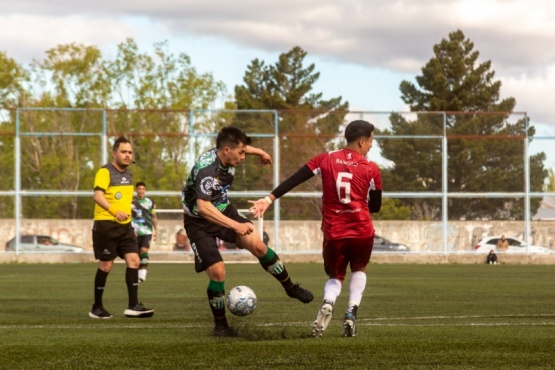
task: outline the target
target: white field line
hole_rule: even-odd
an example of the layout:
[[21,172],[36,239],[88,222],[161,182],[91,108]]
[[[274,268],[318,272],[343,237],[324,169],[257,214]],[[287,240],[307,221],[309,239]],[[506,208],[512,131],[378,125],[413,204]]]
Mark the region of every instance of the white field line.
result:
[[[495,315],[445,316],[408,317],[392,318],[370,318],[366,319],[360,318],[357,320],[357,324],[363,326],[406,327],[467,327],[490,326],[555,326],[555,321],[547,321],[531,323],[527,322],[501,321],[503,322],[487,322],[438,323],[429,321],[436,320],[450,320],[485,319],[505,319],[503,320],[518,318],[555,318],[555,314],[516,314],[512,315]],[[156,328],[157,329],[170,329],[205,328],[210,329],[211,327],[204,324],[179,324],[175,325],[161,324],[114,325],[109,323],[111,320],[101,320],[107,324],[81,325],[83,324],[67,325],[0,325],[0,330],[15,329],[109,329],[119,328],[134,329]],[[238,323],[238,325],[251,325],[261,327],[305,326],[310,327],[313,322],[294,322],[276,323],[240,324],[239,318],[231,324]],[[393,322],[395,321],[406,321],[403,323]],[[119,317],[113,320],[118,321]],[[393,321],[389,323],[383,321]],[[125,320],[130,319],[121,318]]]

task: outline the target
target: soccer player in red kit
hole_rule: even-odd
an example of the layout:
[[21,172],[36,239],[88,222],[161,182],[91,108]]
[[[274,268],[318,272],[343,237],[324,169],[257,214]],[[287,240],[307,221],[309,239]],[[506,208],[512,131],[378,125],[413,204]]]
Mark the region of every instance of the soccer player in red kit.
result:
[[342,149],[319,154],[311,159],[293,175],[279,185],[266,197],[253,202],[251,209],[255,217],[262,216],[271,203],[298,185],[317,175],[321,175],[323,190],[323,212],[322,229],[324,238],[323,243],[323,255],[325,271],[329,278],[324,287],[324,299],[312,328],[312,334],[316,337],[321,336],[328,325],[332,316],[335,302],[340,293],[349,265],[351,270],[349,289],[349,299],[343,323],[343,336],[355,336],[357,332],[356,323],[356,316],[366,284],[366,268],[370,260],[373,245],[374,229],[370,214],[378,212],[381,208],[382,190],[381,174],[377,165],[367,160],[366,155],[371,149],[374,137],[374,126],[367,121],[356,120],[349,123],[345,130],[346,146]]

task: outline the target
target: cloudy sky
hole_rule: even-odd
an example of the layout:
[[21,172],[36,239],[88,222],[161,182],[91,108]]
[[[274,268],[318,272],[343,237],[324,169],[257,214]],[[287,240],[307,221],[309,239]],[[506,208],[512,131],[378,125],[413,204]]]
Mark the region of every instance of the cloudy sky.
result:
[[249,0],[220,1],[164,0],[101,0],[91,1],[69,0],[0,0],[0,49],[22,64],[43,56],[46,50],[57,45],[73,42],[99,46],[107,56],[114,53],[116,46],[130,36],[138,43],[144,52],[152,50],[153,43],[167,40],[172,51],[187,53],[199,72],[211,72],[217,80],[223,81],[232,93],[234,85],[241,84],[247,66],[255,57],[271,64],[276,63],[278,55],[298,45],[308,52],[308,62],[314,63],[321,76],[314,90],[327,98],[341,96],[349,102],[352,110],[375,111],[390,111],[407,110],[400,98],[399,85],[402,80],[412,80],[433,55],[432,48],[451,32],[460,28],[480,53],[480,62],[491,60],[496,79],[502,80],[501,98],[512,96],[517,100],[516,111],[526,112],[541,135],[555,136],[555,65],[555,0],[407,0],[403,1],[357,0],[289,0],[271,1]]

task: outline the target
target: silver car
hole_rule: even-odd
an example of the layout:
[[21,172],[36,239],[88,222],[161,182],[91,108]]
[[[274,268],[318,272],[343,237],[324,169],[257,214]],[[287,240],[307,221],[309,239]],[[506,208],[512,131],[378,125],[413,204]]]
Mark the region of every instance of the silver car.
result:
[[[83,252],[83,248],[77,246],[61,243],[52,237],[44,235],[20,235],[19,252],[73,252],[78,253]],[[16,241],[14,237],[6,243],[6,251],[16,251]]]
[[410,248],[403,244],[393,242],[385,238],[375,234],[374,237],[373,251],[384,252],[410,252]]

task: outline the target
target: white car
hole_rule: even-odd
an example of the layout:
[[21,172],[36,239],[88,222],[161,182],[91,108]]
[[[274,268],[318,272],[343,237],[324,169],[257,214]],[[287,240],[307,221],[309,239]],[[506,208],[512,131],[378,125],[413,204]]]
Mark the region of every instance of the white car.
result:
[[[502,253],[529,253],[534,254],[539,253],[543,254],[552,252],[548,248],[540,246],[530,245],[527,246],[525,242],[519,239],[512,237],[504,237],[508,242],[509,247],[506,251],[502,251]],[[489,253],[492,249],[498,253],[501,252],[496,249],[497,242],[502,236],[492,236],[481,239],[476,245],[475,248],[475,252],[485,254]]]
[[[20,237],[19,252],[68,252],[81,253],[84,249],[80,247],[62,243],[51,237],[46,235],[21,235]],[[6,243],[5,251],[16,251],[16,241],[14,237]]]

